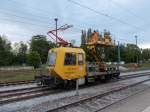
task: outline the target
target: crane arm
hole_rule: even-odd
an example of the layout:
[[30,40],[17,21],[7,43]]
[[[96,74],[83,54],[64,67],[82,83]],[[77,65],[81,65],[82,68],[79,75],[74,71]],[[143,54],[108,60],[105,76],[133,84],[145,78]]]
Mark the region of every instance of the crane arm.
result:
[[95,45],[89,45],[91,46],[87,46],[87,50],[88,49],[90,54],[92,55],[90,56],[93,56],[96,62],[100,63],[104,62],[103,61],[99,53],[98,52],[97,46]]

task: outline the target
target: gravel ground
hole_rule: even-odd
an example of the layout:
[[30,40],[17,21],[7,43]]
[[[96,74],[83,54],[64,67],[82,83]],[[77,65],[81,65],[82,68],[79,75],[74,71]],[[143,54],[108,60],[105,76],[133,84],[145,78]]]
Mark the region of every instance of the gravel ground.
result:
[[98,93],[103,93],[112,89],[117,88],[115,87],[125,86],[129,84],[131,84],[145,79],[146,77],[147,76],[143,77],[127,80],[121,81],[110,83],[100,85],[92,86],[88,88],[80,89],[79,91],[80,95],[79,96],[75,96],[75,91],[64,92],[62,93],[54,94],[42,97],[32,99],[24,101],[13,103],[5,105],[0,106],[0,111],[3,112],[13,112],[11,111],[17,112],[15,111],[22,112],[28,112],[32,111],[37,112],[42,112],[47,110],[51,108],[57,107],[66,103],[68,103],[73,102],[82,98],[85,98],[94,95]]

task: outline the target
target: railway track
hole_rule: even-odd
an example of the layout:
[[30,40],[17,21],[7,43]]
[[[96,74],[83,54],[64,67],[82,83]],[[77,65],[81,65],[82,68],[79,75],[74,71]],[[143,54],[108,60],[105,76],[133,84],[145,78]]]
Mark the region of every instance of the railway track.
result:
[[0,87],[7,86],[20,85],[24,84],[28,84],[35,83],[35,81],[34,80],[31,80],[27,81],[23,81],[11,82],[0,82]]
[[121,80],[133,78],[146,76],[149,75],[150,75],[150,72],[148,72],[144,73],[134,74],[121,76],[120,77]]
[[[0,105],[2,105],[10,103],[19,101],[33,98],[37,97],[44,96],[51,94],[62,92],[66,92],[65,91],[58,89],[52,89],[51,87],[51,89],[47,87],[41,87],[35,86],[37,87],[22,88],[18,89],[8,90],[0,91]],[[127,79],[140,77],[148,75],[148,73],[144,73],[146,74],[139,74],[133,75],[121,76],[119,80],[119,81],[122,80],[127,80]],[[80,89],[84,88],[87,88],[87,86],[83,87]],[[73,90],[72,88],[71,90]]]
[[56,90],[46,87],[31,87],[29,88],[25,88],[12,90],[0,91],[0,105],[11,103],[17,101],[25,100],[37,97],[46,95],[56,93],[61,91]]
[[[127,86],[122,85],[116,88],[115,88],[103,93],[99,93],[95,95],[84,98],[82,98],[78,100],[74,101],[70,103],[66,103],[66,104],[62,102],[62,105],[54,108],[49,109],[47,112],[71,112],[69,111],[78,112],[98,112],[104,109],[113,104],[119,102],[117,101],[123,100],[131,96],[143,91],[146,87],[144,88],[142,84],[148,81],[150,81],[150,78],[148,77],[143,80],[132,84],[126,85]],[[132,92],[134,92],[134,94],[132,93],[131,95],[131,91]],[[126,92],[129,91],[130,91],[130,92]],[[144,89],[141,89],[142,88]]]

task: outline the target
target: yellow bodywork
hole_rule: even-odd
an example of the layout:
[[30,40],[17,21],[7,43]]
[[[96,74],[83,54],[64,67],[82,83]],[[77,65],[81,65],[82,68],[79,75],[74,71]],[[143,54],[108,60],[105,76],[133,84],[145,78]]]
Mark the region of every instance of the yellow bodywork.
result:
[[[83,49],[79,48],[63,47],[58,47],[60,48],[54,48],[50,50],[49,49],[49,53],[53,52],[56,53],[55,64],[54,66],[50,66],[49,64],[49,75],[53,76],[54,77],[58,77],[64,80],[66,79],[67,80],[75,79],[77,78],[81,78],[85,76],[86,75],[86,71],[85,56],[85,51],[84,53]],[[66,65],[64,64],[65,56],[66,53],[74,53],[76,56],[76,64],[74,65]],[[79,64],[78,61],[78,56],[79,54],[83,54],[83,64]]]

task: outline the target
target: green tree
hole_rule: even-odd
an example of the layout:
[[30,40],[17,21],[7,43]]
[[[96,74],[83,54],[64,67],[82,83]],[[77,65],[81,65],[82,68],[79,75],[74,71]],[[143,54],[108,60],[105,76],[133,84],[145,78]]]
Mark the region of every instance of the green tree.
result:
[[46,36],[42,35],[35,35],[37,36],[33,36],[31,40],[30,47],[30,51],[37,51],[39,53],[42,63],[45,63],[47,59],[48,50],[51,48],[54,48],[56,45],[53,43],[49,41],[47,41]]
[[142,52],[142,57],[144,61],[148,61],[150,58],[150,49],[143,49]]
[[13,53],[11,51],[12,47],[11,49],[11,43],[7,40],[5,36],[0,36],[0,66],[4,66],[11,65],[13,62]]
[[140,59],[140,57],[141,53],[139,48],[134,44],[127,44],[126,48],[125,49],[125,62],[136,62],[137,56],[139,61]]
[[14,62],[13,60],[14,64],[15,65],[19,65],[26,64],[26,59],[27,61],[26,57],[28,48],[27,50],[27,44],[25,44],[25,43],[21,41],[22,42],[16,43],[15,43],[13,47],[13,51],[14,59],[13,58]]
[[35,51],[32,51],[29,55],[28,53],[27,59],[27,63],[32,66],[34,66],[34,68],[36,68],[40,67],[41,61],[41,59],[39,53]]
[[104,57],[105,62],[113,62],[117,61],[117,47],[119,46],[115,46],[115,47],[110,48],[112,47],[106,48],[108,47],[104,48],[105,59]]
[[18,55],[17,53],[17,56],[19,64],[25,64],[26,63],[26,59],[27,49],[27,45],[21,41],[20,43]]
[[27,52],[27,45],[23,42],[21,40],[20,44],[19,53],[25,55]]

